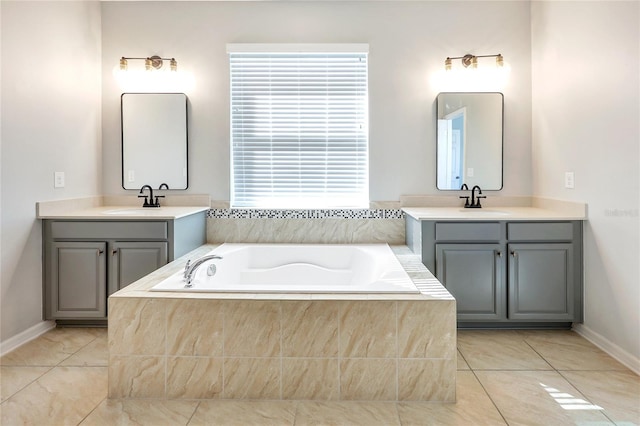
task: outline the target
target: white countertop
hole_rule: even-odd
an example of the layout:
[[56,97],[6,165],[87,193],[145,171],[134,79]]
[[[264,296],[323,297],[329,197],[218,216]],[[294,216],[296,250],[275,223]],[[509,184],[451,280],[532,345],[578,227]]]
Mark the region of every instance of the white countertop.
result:
[[208,210],[210,207],[202,206],[166,206],[154,208],[148,208],[129,206],[100,206],[98,207],[80,208],[61,211],[43,212],[38,213],[38,219],[60,219],[83,220],[150,220],[176,219],[191,215],[200,212]]
[[477,221],[494,220],[509,221],[540,220],[586,220],[586,214],[579,213],[574,211],[553,210],[534,207],[501,207],[473,208],[453,207],[407,207],[402,209],[406,215],[418,220],[444,220],[457,221],[464,220],[468,221],[472,220]]

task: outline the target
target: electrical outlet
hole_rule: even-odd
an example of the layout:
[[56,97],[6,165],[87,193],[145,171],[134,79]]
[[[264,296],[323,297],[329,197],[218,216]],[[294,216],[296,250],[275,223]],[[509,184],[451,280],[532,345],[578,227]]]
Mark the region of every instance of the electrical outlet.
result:
[[565,172],[565,188],[572,189],[574,189],[575,185],[574,172]]
[[65,186],[65,173],[63,172],[55,172],[54,175],[54,188],[61,188]]

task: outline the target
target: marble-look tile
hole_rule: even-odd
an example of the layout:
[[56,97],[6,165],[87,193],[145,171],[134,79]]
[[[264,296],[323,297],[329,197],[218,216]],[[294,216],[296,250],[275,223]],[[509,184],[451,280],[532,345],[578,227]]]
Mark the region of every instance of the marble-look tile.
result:
[[506,425],[504,420],[474,375],[472,371],[459,371],[457,375],[456,400],[454,404],[422,402],[403,402],[398,404],[398,410],[402,426],[425,426],[458,425],[490,426]]
[[166,323],[165,318],[166,300],[145,298],[109,298],[109,351],[111,355],[164,355],[166,350]]
[[[553,371],[475,371],[477,377],[509,425],[558,425],[581,424],[611,424],[600,409],[592,404],[589,400],[557,372]],[[567,409],[566,403],[572,406],[579,406],[579,409]]]
[[282,357],[336,357],[338,353],[338,345],[339,303],[331,301],[285,301],[281,303],[282,309]]
[[280,335],[280,302],[274,301],[228,301],[225,310],[224,341],[224,353],[225,357],[241,356],[246,357],[266,357],[281,356]]
[[76,425],[86,416],[106,397],[107,383],[107,369],[103,367],[56,367],[7,400],[3,402],[0,416],[0,425]]
[[457,352],[457,370],[470,370],[470,368],[462,355],[458,350]]
[[59,364],[66,366],[108,366],[108,342],[106,330],[105,332],[74,354]]
[[551,366],[527,344],[517,331],[505,330],[458,330],[458,350],[464,357],[471,369],[478,370],[552,370]]
[[198,356],[219,357],[223,356],[223,328],[224,322],[223,301],[213,300],[171,300],[167,306],[167,355]]
[[82,329],[56,328],[21,346],[0,358],[0,365],[27,366],[55,366],[95,339],[96,335],[96,329]]
[[150,425],[157,426],[187,425],[199,402],[193,401],[159,400],[139,399],[129,399],[121,400],[105,399],[79,425],[84,426],[94,426],[117,425],[140,426]]
[[397,302],[398,308],[398,355],[402,358],[454,358],[456,349],[456,318],[455,301],[420,301],[412,302]]
[[164,357],[141,356],[115,356],[111,355],[109,362],[109,398],[165,398],[165,379],[166,361]]
[[397,359],[342,359],[340,362],[340,398],[344,400],[364,400],[393,401],[397,400]]
[[324,426],[361,425],[373,426],[377,425],[384,426],[400,425],[396,403],[384,402],[333,401],[329,402],[299,401],[295,423],[296,426],[305,426],[309,425]]
[[456,359],[402,359],[398,361],[398,400],[407,401],[422,401],[455,402],[456,398],[456,383],[455,379],[456,375]]
[[281,362],[279,358],[232,358],[224,360],[224,375],[223,398],[228,399],[281,399]]
[[339,398],[339,359],[283,358],[282,363],[282,399],[307,400],[334,400]]
[[617,424],[624,425],[640,424],[640,377],[630,371],[562,371],[562,375],[594,404],[603,408],[606,416]]
[[223,376],[223,363],[222,358],[186,357],[171,357],[167,359],[167,377],[166,390],[167,398],[182,399],[212,399],[219,398],[222,392]]
[[377,358],[384,358],[397,357],[396,301],[354,301],[341,303],[340,328],[340,357]]
[[404,219],[345,219],[341,218],[287,219],[270,219],[260,218],[244,219],[222,218],[207,218],[207,242],[212,243],[230,242],[249,243],[329,243],[342,244],[375,243],[404,244],[405,240],[405,230]]
[[0,369],[0,401],[4,401],[37,379],[51,369],[51,367],[34,367],[12,366],[2,366]]
[[296,402],[290,401],[202,401],[198,407],[188,426],[220,425],[231,426],[245,426],[249,425],[262,426],[276,426],[293,425],[296,411]]
[[525,341],[549,363],[554,368],[558,370],[628,370],[625,366],[576,333],[571,331],[564,331],[560,330],[554,332],[550,331],[546,332],[522,332]]

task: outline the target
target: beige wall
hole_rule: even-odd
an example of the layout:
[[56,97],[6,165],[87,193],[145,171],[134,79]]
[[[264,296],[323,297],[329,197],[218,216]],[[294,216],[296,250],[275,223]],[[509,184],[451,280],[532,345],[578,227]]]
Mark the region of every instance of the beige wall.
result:
[[104,189],[107,194],[121,193],[119,89],[111,73],[121,56],[145,56],[155,54],[177,58],[180,69],[194,74],[195,88],[187,94],[190,100],[189,156],[190,176],[190,192],[210,194],[213,200],[229,200],[229,81],[226,44],[248,42],[368,43],[370,48],[369,64],[370,124],[370,197],[372,201],[398,200],[402,194],[436,194],[435,152],[436,148],[435,98],[439,90],[430,84],[433,74],[444,69],[444,58],[468,53],[485,54],[502,53],[512,67],[511,78],[505,90],[505,186],[500,195],[531,195],[530,148],[531,118],[530,44],[530,8],[528,2],[514,1],[481,2],[383,1],[352,2],[348,1],[243,2],[106,2],[102,4]]
[[[589,219],[585,226],[584,244],[585,284],[585,319],[583,331],[640,371],[640,287],[639,283],[640,235],[639,217],[640,197],[639,119],[640,115],[639,54],[640,2],[539,2],[532,2],[533,133],[533,171],[534,195],[588,203]],[[575,189],[564,189],[564,174],[567,170],[575,172]]]
[[[1,183],[1,319],[0,338],[2,342],[42,322],[42,252],[41,223],[35,219],[35,202],[40,201],[99,195],[101,185],[100,20],[100,5],[95,2],[49,2],[1,1],[1,118],[2,122]],[[54,189],[54,171],[65,171],[66,187]]]

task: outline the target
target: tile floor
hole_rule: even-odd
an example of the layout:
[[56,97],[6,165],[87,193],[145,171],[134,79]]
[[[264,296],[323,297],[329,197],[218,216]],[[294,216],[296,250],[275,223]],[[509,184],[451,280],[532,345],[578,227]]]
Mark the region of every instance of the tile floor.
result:
[[107,334],[105,329],[62,328],[53,330],[1,358],[0,424],[4,426],[23,425],[53,426],[62,425],[362,425],[599,425],[615,424],[621,426],[640,425],[640,377],[576,334],[569,331],[458,331],[458,379],[456,404],[374,402],[238,401],[107,400]]

